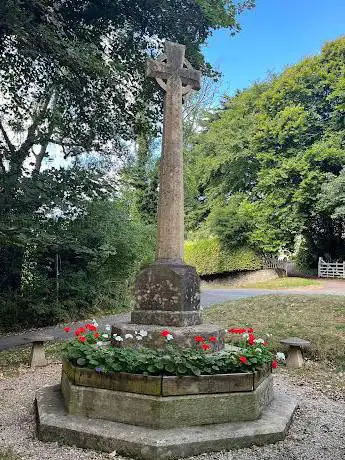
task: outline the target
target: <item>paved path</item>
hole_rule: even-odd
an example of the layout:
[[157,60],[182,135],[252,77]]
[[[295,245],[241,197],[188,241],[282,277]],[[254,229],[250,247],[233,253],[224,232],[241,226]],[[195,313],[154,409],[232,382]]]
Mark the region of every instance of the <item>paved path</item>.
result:
[[[201,307],[208,308],[214,305],[231,300],[235,300],[250,297],[266,295],[302,295],[300,294],[315,295],[325,294],[332,295],[345,295],[345,289],[341,289],[345,286],[345,284],[341,284],[342,288],[326,285],[322,288],[312,289],[302,288],[297,290],[293,289],[277,290],[249,289],[212,289],[204,290],[201,294]],[[28,331],[14,335],[0,337],[0,350],[8,349],[27,344],[28,342],[27,338],[40,333],[54,337],[55,340],[63,339],[70,336],[63,331],[63,326],[53,326],[36,330]],[[123,322],[129,320],[129,313],[121,313],[123,314],[111,315],[96,319],[100,326],[104,326],[116,322]],[[83,323],[88,320],[84,320]]]

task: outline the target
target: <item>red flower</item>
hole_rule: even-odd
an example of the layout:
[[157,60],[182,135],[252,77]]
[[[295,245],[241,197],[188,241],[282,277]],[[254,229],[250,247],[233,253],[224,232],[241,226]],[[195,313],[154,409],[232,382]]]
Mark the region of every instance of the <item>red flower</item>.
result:
[[195,336],[194,338],[195,342],[205,342],[205,338],[201,336]]
[[99,338],[100,334],[97,332],[94,333],[94,338],[97,339]]
[[217,341],[217,337],[215,336],[210,336],[209,339],[210,342],[216,342]]
[[275,369],[278,367],[278,364],[276,360],[275,359],[272,363],[272,368]]
[[84,327],[82,327],[78,328],[75,332],[75,335],[78,336],[85,333],[86,331]]
[[248,328],[247,331],[249,333],[253,333],[254,331],[254,329],[252,328]]
[[86,323],[85,328],[88,329],[90,331],[96,331],[97,329],[97,327],[93,324],[89,324],[91,323],[87,324]]
[[232,328],[228,330],[229,333],[240,334],[242,334],[246,332],[246,329],[244,328]]
[[211,348],[210,345],[206,344],[202,344],[201,346],[203,350],[207,351],[208,350]]
[[164,330],[161,332],[161,336],[164,337],[168,337],[166,336],[170,335],[170,331],[168,330]]
[[255,343],[255,338],[254,334],[250,333],[249,332],[248,341],[249,345],[254,345]]
[[247,364],[247,358],[243,356],[240,356],[239,359],[241,363],[246,364]]
[[83,342],[84,343],[86,339],[86,337],[84,336],[79,336],[78,340],[80,341],[78,342]]
[[71,331],[71,328],[67,326],[67,327],[64,328],[64,330],[66,333]]

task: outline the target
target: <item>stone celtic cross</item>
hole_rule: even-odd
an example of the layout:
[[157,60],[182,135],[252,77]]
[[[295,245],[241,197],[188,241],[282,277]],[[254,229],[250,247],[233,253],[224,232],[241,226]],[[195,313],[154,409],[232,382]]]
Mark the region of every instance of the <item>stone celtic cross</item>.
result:
[[166,41],[165,46],[165,53],[156,60],[149,59],[147,67],[147,75],[156,78],[157,82],[165,90],[162,154],[160,170],[160,182],[158,212],[158,227],[156,260],[161,261],[169,261],[183,262],[184,224],[184,196],[182,142],[182,96],[192,90],[200,89],[201,72],[192,68],[191,64],[184,58],[186,46]]

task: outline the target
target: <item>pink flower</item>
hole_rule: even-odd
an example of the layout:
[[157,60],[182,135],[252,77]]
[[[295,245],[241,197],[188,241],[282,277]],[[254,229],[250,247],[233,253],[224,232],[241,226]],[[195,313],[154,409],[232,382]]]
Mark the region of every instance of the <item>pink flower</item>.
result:
[[67,326],[67,327],[64,328],[64,330],[66,333],[71,331],[71,328]]
[[171,334],[169,330],[164,330],[161,332],[161,336],[163,337],[166,337]]

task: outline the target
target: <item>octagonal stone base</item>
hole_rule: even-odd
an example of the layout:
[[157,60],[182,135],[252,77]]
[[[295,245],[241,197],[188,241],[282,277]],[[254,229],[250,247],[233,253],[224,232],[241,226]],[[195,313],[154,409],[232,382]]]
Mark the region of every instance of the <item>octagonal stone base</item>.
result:
[[267,376],[254,391],[226,393],[216,393],[170,396],[155,396],[82,386],[72,384],[66,374],[62,373],[62,391],[69,414],[104,420],[109,420],[123,423],[160,429],[173,428],[179,426],[195,426],[222,423],[233,421],[245,421],[258,419],[264,408],[273,400],[273,379],[272,375]]
[[84,416],[69,415],[65,408],[60,386],[44,387],[36,393],[36,402],[38,426],[38,436],[40,440],[54,442],[58,441],[66,444],[108,452],[116,451],[120,454],[145,460],[168,460],[197,455],[206,452],[211,452],[271,443],[284,439],[296,408],[296,402],[284,394],[275,394],[274,400],[264,410],[258,420],[253,421],[225,423],[199,426],[164,429],[157,429],[103,420],[91,419]]

